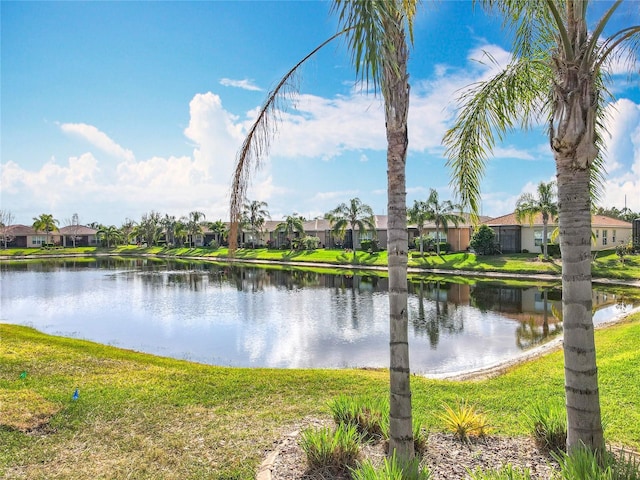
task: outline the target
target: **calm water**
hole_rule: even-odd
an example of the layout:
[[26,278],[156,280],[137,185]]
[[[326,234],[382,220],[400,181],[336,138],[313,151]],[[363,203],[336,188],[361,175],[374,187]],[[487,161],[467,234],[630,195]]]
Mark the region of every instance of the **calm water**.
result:
[[[43,263],[0,264],[1,322],[28,325],[48,333],[91,340],[124,348],[166,356],[225,366],[300,368],[388,367],[388,281],[373,274],[363,276],[325,275],[312,272],[270,270],[151,259],[126,260],[107,258],[90,261],[54,261]],[[426,280],[410,282],[409,309],[410,356],[413,373],[444,374],[489,366],[512,357],[562,331],[559,316],[561,293],[557,290],[542,291],[537,288],[508,288],[484,282],[468,285]],[[595,322],[604,321],[632,308],[632,301],[603,290],[594,291]]]

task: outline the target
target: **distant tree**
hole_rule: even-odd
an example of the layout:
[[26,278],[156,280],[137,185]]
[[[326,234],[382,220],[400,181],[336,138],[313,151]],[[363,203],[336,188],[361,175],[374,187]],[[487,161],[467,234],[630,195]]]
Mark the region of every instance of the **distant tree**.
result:
[[293,248],[293,237],[295,233],[298,233],[301,238],[304,234],[304,218],[295,213],[286,217],[284,221],[279,223],[276,227],[276,231],[284,233],[287,240],[290,248]]
[[186,224],[182,220],[178,220],[174,227],[174,237],[178,245],[184,246],[188,236],[188,232]]
[[160,237],[162,230],[160,223],[161,221],[161,217],[159,213],[154,211],[152,211],[147,214],[143,214],[137,228],[137,232],[141,242],[147,243],[147,246],[151,246],[155,245]]
[[621,220],[628,222],[633,222],[635,219],[640,218],[640,212],[635,213],[630,209],[626,207],[619,209],[615,207],[608,208],[604,207],[598,207],[594,213],[598,215],[601,215]]
[[220,219],[216,221],[209,224],[209,228],[216,237],[216,241],[217,241],[219,245],[224,245],[226,241],[228,234],[228,228],[226,224]]
[[470,241],[470,245],[476,253],[485,254],[493,254],[495,250],[495,231],[483,223],[474,233]]
[[125,244],[129,244],[132,235],[136,224],[136,222],[128,218],[127,217],[120,228],[122,233],[122,237]]
[[355,264],[357,257],[355,243],[356,226],[361,235],[367,232],[372,232],[375,237],[376,232],[375,217],[372,209],[369,205],[365,204],[358,198],[353,198],[347,203],[342,203],[329,213],[329,217],[333,223],[332,230],[339,236],[343,238],[346,230],[349,228],[352,234],[353,261]]
[[175,243],[175,227],[178,221],[175,216],[171,216],[167,214],[161,219],[160,224],[164,230],[165,240],[167,246],[174,245]]
[[267,209],[268,205],[266,202],[254,200],[252,201],[245,201],[241,215],[241,222],[243,227],[249,230],[252,236],[252,247],[255,248],[255,241],[261,232],[265,224],[267,218],[271,218]]
[[438,192],[434,189],[430,189],[430,195],[425,203],[428,217],[430,220],[434,221],[436,228],[436,251],[439,256],[440,254],[440,247],[439,228],[441,224],[445,233],[448,231],[449,225],[452,222],[457,228],[460,222],[464,222],[464,217],[457,213],[455,213],[455,210],[461,211],[461,207],[448,200],[440,202]]
[[6,249],[9,242],[13,240],[14,237],[10,234],[11,229],[10,228],[13,224],[14,219],[14,215],[8,210],[0,209],[0,233],[1,239],[3,243],[3,247]]
[[407,210],[407,217],[409,222],[415,224],[418,231],[420,255],[423,255],[423,237],[425,229],[425,223],[431,219],[430,212],[427,207],[427,202],[415,200],[413,206]]
[[539,213],[542,217],[543,226],[542,239],[542,250],[545,260],[548,260],[548,224],[550,220],[553,221],[558,214],[558,207],[555,190],[555,182],[540,182],[537,188],[537,196],[527,193],[522,194],[518,199],[516,203],[515,214],[517,222],[520,223],[526,218],[532,226],[534,219]]
[[118,243],[118,241],[122,240],[122,233],[120,229],[113,225],[109,226],[103,227],[97,231],[97,236],[104,241],[107,248]]
[[42,213],[39,217],[33,217],[34,222],[32,226],[37,233],[41,231],[46,233],[46,243],[50,245],[50,233],[53,231],[58,231],[58,227],[59,221],[52,216],[54,215]]
[[79,217],[77,213],[74,213],[70,219],[66,219],[65,222],[69,228],[67,231],[69,232],[72,241],[72,245],[75,249],[76,245],[76,241],[78,234],[79,230],[81,226],[79,223]]
[[189,214],[185,222],[187,229],[188,234],[191,240],[190,242],[190,246],[193,247],[195,246],[195,239],[198,234],[202,234],[203,231],[201,222],[207,218],[204,213],[197,211],[193,211],[189,213]]

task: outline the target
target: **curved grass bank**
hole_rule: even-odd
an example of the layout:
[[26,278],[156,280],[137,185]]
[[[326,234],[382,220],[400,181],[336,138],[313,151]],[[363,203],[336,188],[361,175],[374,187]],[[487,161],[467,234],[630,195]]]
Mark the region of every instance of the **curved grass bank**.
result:
[[[541,275],[560,279],[561,264],[559,260],[551,262],[540,261],[539,256],[535,254],[520,254],[480,256],[470,253],[460,252],[438,256],[434,254],[421,257],[415,253],[410,254],[408,266],[414,272],[462,272],[482,274],[495,273],[514,276],[527,276]],[[274,264],[294,264],[312,266],[324,265],[341,269],[366,268],[387,269],[387,251],[373,253],[357,252],[357,263],[352,265],[352,253],[339,250],[320,249],[311,251],[268,250],[264,249],[241,249],[237,251],[234,260],[240,262],[264,262]],[[163,257],[229,261],[228,249],[224,248],[215,249],[206,247],[181,248],[121,246],[112,248],[81,247],[53,250],[30,248],[0,250],[0,260],[74,256],[119,255],[155,255]],[[618,280],[640,286],[640,255],[627,255],[622,263],[614,250],[598,253],[592,265],[592,273],[595,280]]]
[[[46,335],[25,327],[0,324],[0,477],[5,478],[76,478],[251,479],[266,451],[297,421],[308,415],[327,415],[326,402],[340,393],[387,397],[388,379],[386,370],[291,370],[222,368],[140,354],[90,342]],[[514,367],[497,378],[472,382],[437,381],[413,376],[414,414],[436,429],[443,428],[436,415],[444,404],[464,398],[485,412],[497,435],[527,435],[526,414],[534,403],[563,401],[563,367],[561,350],[545,356]],[[602,405],[608,441],[640,449],[640,313],[631,314],[624,322],[596,331]],[[77,400],[72,399],[76,387],[79,394]]]

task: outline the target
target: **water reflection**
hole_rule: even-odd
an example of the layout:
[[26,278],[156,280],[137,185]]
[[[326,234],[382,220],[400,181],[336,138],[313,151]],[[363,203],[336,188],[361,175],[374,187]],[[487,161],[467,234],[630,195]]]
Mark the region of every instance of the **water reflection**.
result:
[[[326,275],[311,271],[251,268],[208,262],[170,261],[151,257],[135,259],[107,257],[95,259],[70,259],[40,262],[0,263],[2,312],[1,321],[31,325],[46,332],[78,337],[137,350],[220,365],[245,366],[335,368],[388,366],[388,278],[370,272],[364,275]],[[412,371],[419,373],[451,373],[488,366],[541,343],[561,332],[561,293],[558,288],[510,287],[483,282],[463,284],[425,278],[410,282],[408,298]],[[602,289],[594,291],[595,322],[606,320],[638,303],[637,290],[617,291]]]

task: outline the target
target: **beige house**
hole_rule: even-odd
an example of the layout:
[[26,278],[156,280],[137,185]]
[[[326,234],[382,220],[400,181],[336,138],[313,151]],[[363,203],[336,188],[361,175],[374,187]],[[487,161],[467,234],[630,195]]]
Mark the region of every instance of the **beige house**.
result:
[[[484,223],[495,231],[497,242],[501,253],[518,253],[524,251],[535,253],[541,253],[543,232],[542,214],[536,215],[531,223],[526,220],[521,223],[517,222],[515,212],[510,214],[488,220]],[[592,222],[593,240],[592,247],[593,251],[612,249],[621,244],[627,245],[632,239],[632,224],[624,221],[599,215],[592,215]],[[557,220],[548,222],[547,233],[549,244],[554,231],[557,227]]]

